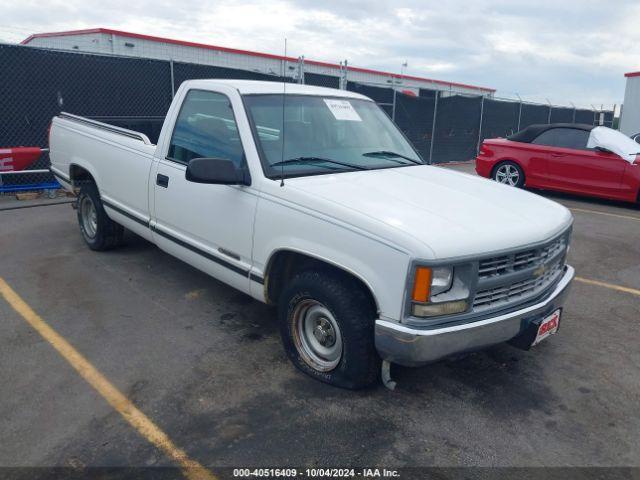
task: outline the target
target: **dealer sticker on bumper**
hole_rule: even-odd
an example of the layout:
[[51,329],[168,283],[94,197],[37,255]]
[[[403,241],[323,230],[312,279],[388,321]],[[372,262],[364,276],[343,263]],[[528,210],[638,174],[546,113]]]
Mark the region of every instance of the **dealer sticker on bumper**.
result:
[[560,314],[561,310],[558,309],[544,319],[541,323],[538,329],[536,337],[532,344],[533,347],[549,336],[555,334],[558,330],[560,319]]

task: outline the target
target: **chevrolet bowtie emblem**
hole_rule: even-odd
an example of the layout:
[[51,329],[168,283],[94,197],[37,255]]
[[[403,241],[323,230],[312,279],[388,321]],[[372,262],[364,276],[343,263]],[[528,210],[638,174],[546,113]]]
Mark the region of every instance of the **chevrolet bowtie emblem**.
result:
[[546,266],[544,265],[542,265],[536,269],[533,273],[534,277],[539,277],[543,275],[546,271]]

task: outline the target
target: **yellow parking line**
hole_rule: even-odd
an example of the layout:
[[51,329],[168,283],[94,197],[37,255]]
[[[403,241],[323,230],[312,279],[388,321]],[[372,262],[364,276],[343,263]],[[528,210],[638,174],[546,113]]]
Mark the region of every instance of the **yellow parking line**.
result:
[[212,473],[197,462],[189,458],[186,452],[176,446],[164,432],[158,427],[111,383],[85,358],[69,343],[32,310],[28,304],[0,277],[0,293],[13,309],[53,347],[119,414],[145,438],[180,466],[185,476],[191,480],[211,480],[216,478]]
[[595,214],[614,217],[626,219],[630,219],[636,221],[640,221],[640,217],[629,215],[617,214],[586,209],[576,208],[569,207],[570,210],[578,212]]
[[587,279],[582,277],[576,276],[575,280],[582,283],[598,286],[614,290],[632,294],[635,295],[640,296],[640,290],[632,288],[617,285],[595,280]]

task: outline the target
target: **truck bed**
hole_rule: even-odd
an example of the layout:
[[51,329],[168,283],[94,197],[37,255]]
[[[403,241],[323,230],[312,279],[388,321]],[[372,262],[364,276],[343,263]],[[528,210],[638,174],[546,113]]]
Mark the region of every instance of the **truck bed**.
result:
[[66,189],[71,190],[79,185],[72,180],[80,174],[91,176],[99,187],[101,197],[131,215],[143,221],[149,220],[148,181],[156,147],[144,133],[64,112],[53,119],[50,134],[50,147],[51,171]]

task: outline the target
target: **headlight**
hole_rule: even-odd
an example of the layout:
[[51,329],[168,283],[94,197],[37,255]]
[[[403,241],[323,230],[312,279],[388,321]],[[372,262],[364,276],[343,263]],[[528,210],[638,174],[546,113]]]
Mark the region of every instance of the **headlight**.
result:
[[421,266],[416,267],[411,298],[411,314],[419,317],[428,317],[461,313],[467,310],[469,305],[468,299],[470,294],[469,283],[471,272],[470,265],[461,265],[456,267],[448,266],[429,267]]
[[447,291],[451,288],[452,284],[453,276],[453,268],[449,267],[438,267],[432,269],[431,295],[434,296]]

